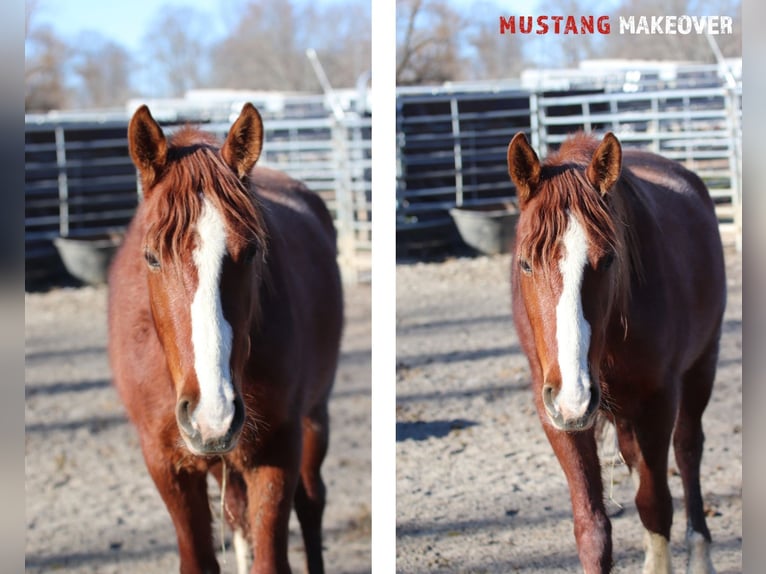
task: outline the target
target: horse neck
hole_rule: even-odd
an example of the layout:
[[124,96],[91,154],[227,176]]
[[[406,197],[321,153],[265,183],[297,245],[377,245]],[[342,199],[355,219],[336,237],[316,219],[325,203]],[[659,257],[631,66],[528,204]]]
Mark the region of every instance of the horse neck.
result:
[[644,282],[644,271],[641,229],[651,222],[651,212],[633,174],[623,168],[623,172],[612,192],[611,203],[618,233],[620,266],[617,281],[612,315],[609,321],[609,327],[618,339],[626,337],[629,326],[631,301],[634,290]]

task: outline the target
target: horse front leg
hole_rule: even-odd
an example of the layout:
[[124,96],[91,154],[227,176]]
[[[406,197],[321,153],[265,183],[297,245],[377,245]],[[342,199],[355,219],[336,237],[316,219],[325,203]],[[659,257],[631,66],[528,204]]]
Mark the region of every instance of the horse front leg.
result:
[[226,466],[226,482],[224,486],[223,479],[224,465],[220,464],[212,465],[210,471],[214,476],[222,490],[224,497],[223,515],[233,532],[232,542],[237,566],[237,574],[246,574],[249,569],[249,565],[251,558],[251,547],[249,541],[249,524],[247,514],[247,496],[246,485],[241,473],[230,467]]
[[301,452],[301,437],[300,424],[295,424],[287,428],[275,430],[268,439],[268,443],[259,451],[256,465],[242,473],[247,484],[248,518],[254,557],[251,574],[289,574],[291,571],[288,559],[288,542],[289,520],[298,481]]
[[663,393],[646,402],[642,415],[635,420],[633,432],[635,444],[640,455],[636,465],[638,472],[639,484],[635,498],[635,503],[645,530],[644,542],[646,555],[643,574],[669,574],[673,571],[669,544],[673,515],[673,505],[667,477],[668,469],[668,454],[676,410],[675,403],[669,393]]
[[295,507],[302,531],[306,556],[306,571],[310,574],[325,574],[322,552],[322,518],[326,500],[326,490],[321,474],[321,466],[327,453],[329,434],[329,418],[326,404],[323,404],[303,420],[303,445],[300,476],[295,498]]
[[206,473],[198,471],[177,470],[160,456],[150,455],[145,457],[147,467],[166,506],[173,522],[177,536],[181,574],[218,574],[220,570],[214,551],[212,531],[212,518],[208,498]]
[[566,476],[569,487],[574,519],[574,530],[580,560],[585,574],[608,573],[612,566],[612,553],[611,524],[607,516],[603,500],[603,487],[595,437],[593,429],[577,432],[565,432],[556,429],[544,422],[543,426],[550,443]]

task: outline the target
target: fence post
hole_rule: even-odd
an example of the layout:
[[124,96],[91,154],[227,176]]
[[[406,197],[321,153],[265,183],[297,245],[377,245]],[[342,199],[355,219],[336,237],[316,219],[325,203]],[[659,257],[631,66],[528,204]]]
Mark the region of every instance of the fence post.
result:
[[458,104],[457,97],[453,96],[450,100],[450,106],[451,122],[453,141],[453,151],[455,171],[456,206],[459,207],[463,205],[463,182],[462,159],[462,143],[460,135],[460,125]]
[[59,232],[61,237],[67,237],[69,234],[69,217],[68,194],[68,181],[66,163],[66,147],[64,127],[60,124],[55,127],[56,160],[58,171],[59,213]]
[[344,118],[333,117],[331,127],[334,153],[335,175],[336,221],[339,265],[344,283],[352,283],[357,282],[357,271],[355,259],[355,247],[353,217],[353,194],[347,140],[347,131]]
[[540,147],[542,143],[539,131],[540,129],[540,123],[538,115],[539,106],[538,97],[539,97],[536,91],[531,91],[529,96],[530,122],[530,135],[532,147],[537,150],[543,156],[545,155]]
[[650,150],[655,153],[659,154],[661,151],[661,146],[659,136],[661,129],[661,123],[658,118],[660,113],[659,102],[659,95],[655,93],[651,96],[650,103],[652,116],[652,120],[650,120],[650,127],[648,131],[652,134],[652,138],[650,141]]
[[741,155],[741,146],[739,112],[739,99],[736,86],[727,86],[725,94],[725,103],[728,119],[727,123],[729,129],[731,146],[729,157],[731,180],[733,219],[735,235],[735,245],[738,252],[742,250],[742,208],[741,204],[742,198]]
[[582,109],[582,113],[584,117],[583,127],[583,131],[587,134],[592,134],[592,124],[590,114],[590,105],[587,101],[583,101],[581,105]]

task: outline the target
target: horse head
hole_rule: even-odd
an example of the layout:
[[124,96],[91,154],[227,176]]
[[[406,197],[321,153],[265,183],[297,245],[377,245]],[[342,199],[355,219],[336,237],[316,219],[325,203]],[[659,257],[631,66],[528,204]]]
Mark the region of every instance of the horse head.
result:
[[600,368],[604,359],[605,333],[621,290],[622,239],[614,215],[613,196],[618,195],[617,185],[621,172],[621,147],[616,137],[609,132],[596,147],[590,138],[578,137],[564,145],[556,156],[542,164],[523,134],[519,133],[511,141],[507,154],[509,174],[516,187],[520,211],[514,257],[514,295],[522,304],[514,306],[514,312],[522,309],[528,319],[529,336],[525,342],[529,357],[537,357],[532,369],[540,368],[536,400],[542,401],[549,421],[556,428],[567,431],[584,430],[592,425],[601,400]]
[[202,455],[220,454],[235,448],[245,420],[245,409],[242,394],[242,377],[250,350],[250,331],[259,311],[257,296],[266,244],[264,224],[255,201],[248,192],[248,174],[260,155],[263,130],[260,116],[252,104],[246,104],[221,147],[213,137],[187,126],[168,140],[145,105],[136,111],[129,125],[129,147],[131,156],[140,173],[144,195],[145,231],[143,256],[152,317],[175,389],[177,425],[184,442],[192,453]]

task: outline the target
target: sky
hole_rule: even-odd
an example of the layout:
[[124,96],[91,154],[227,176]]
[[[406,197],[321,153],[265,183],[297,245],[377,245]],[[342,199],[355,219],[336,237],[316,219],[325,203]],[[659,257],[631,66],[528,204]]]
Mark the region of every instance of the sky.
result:
[[133,52],[140,48],[143,36],[151,21],[163,6],[169,5],[193,7],[210,15],[210,30],[212,39],[223,34],[225,27],[221,12],[228,2],[219,0],[167,0],[160,2],[156,0],[129,0],[125,2],[111,2],[107,0],[72,0],[66,1],[40,0],[40,5],[35,14],[35,18],[38,24],[48,24],[67,41],[76,39],[79,34],[87,30],[95,30]]
[[[227,20],[231,23],[236,8],[244,0],[133,0],[121,1],[99,0],[38,0],[39,4],[35,17],[37,24],[48,24],[62,37],[67,41],[76,39],[81,32],[95,30],[133,52],[140,49],[143,37],[150,23],[164,6],[180,6],[191,7],[209,16],[209,41],[215,40],[224,35],[227,28]],[[332,5],[333,0],[312,0],[319,5]]]
[[[235,25],[240,6],[249,0],[130,0],[124,1],[96,0],[32,0],[36,3],[32,21],[34,27],[50,26],[56,34],[70,46],[89,40],[84,34],[95,31],[101,36],[120,45],[135,57],[140,57],[147,32],[162,10],[168,6],[192,8],[204,16],[206,29],[205,44],[210,45],[223,38]],[[151,70],[143,69],[133,73],[133,85],[145,96],[158,96],[163,92]],[[293,0],[294,4],[301,5],[310,3],[321,6],[330,6],[341,0]],[[363,3],[371,0],[358,0]]]

